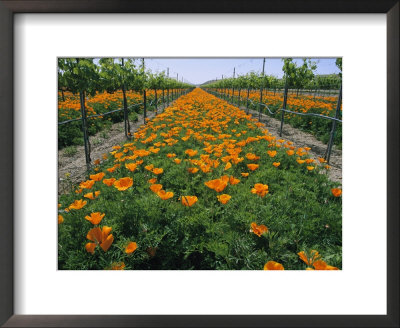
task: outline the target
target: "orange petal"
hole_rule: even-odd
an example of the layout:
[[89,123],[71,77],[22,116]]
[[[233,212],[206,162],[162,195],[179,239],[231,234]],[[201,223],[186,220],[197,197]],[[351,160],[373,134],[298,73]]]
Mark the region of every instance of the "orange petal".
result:
[[135,242],[131,242],[126,246],[125,251],[128,255],[129,254],[133,253],[137,248],[137,243]]
[[87,243],[85,246],[86,249],[89,253],[94,254],[94,252],[96,245],[95,243]]
[[104,241],[107,237],[111,231],[112,229],[112,228],[107,226],[103,226],[102,231],[102,240]]
[[273,261],[271,261],[267,262],[264,266],[264,270],[284,270],[284,269],[283,265],[277,262]]
[[114,238],[112,234],[111,235],[107,235],[109,236],[100,244],[100,246],[103,250],[105,252],[108,250],[113,242]]
[[95,242],[100,243],[102,240],[102,233],[99,227],[95,227],[97,228],[93,228],[88,232],[87,236],[87,240],[88,239]]

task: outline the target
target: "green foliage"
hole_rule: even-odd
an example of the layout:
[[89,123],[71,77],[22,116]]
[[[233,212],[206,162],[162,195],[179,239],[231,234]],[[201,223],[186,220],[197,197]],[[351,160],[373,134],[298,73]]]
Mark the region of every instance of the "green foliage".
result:
[[72,157],[73,156],[77,153],[77,149],[76,146],[69,146],[64,149],[64,155],[68,157]]
[[282,68],[285,74],[285,78],[287,82],[289,88],[293,88],[298,89],[304,88],[309,82],[313,80],[314,76],[313,71],[317,68],[316,64],[309,59],[303,59],[303,63],[301,66],[297,66],[297,64],[293,62],[292,58],[283,59],[284,64]]
[[93,63],[93,58],[58,58],[58,66],[59,86],[66,87],[70,91],[75,94],[85,91],[87,94],[94,95],[97,90],[101,89],[101,85],[99,83],[99,70],[97,65]]

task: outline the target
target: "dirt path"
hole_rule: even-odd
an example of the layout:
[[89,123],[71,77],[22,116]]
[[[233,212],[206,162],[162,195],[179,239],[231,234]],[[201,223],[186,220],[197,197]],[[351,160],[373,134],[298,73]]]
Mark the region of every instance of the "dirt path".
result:
[[[58,151],[58,175],[59,179],[58,190],[59,194],[70,191],[70,185],[77,183],[85,179],[86,167],[84,146],[76,146],[77,152],[72,156],[68,156],[65,148]],[[125,141],[128,142],[124,134],[124,122],[112,124],[111,130],[101,131],[95,135],[90,137],[91,151],[91,160],[101,159],[103,154],[112,151],[112,146],[117,145]],[[131,132],[134,133],[144,123],[143,116],[144,115],[138,114],[138,121],[133,123],[131,121]],[[155,115],[155,111],[147,111],[147,118],[153,118]],[[162,112],[163,108],[161,105],[158,110],[158,114]]]
[[[309,155],[317,161],[317,157],[323,157],[327,147],[327,145],[318,140],[312,135],[295,128],[287,124],[283,124],[282,138],[291,141],[295,147],[310,147]],[[332,181],[342,182],[342,151],[333,146],[330,159],[330,165],[331,167],[327,174]],[[263,128],[268,130],[272,135],[279,138],[280,126],[280,120],[271,117],[261,113],[261,118],[260,122],[265,124]],[[253,110],[249,110],[249,112],[253,117],[258,119],[258,111]],[[239,107],[243,110],[247,109],[244,107]]]

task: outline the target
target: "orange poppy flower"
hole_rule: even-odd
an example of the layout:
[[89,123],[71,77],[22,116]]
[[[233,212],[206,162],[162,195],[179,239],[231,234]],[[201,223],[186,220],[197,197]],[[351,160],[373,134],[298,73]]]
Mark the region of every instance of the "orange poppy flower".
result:
[[331,191],[334,197],[340,197],[342,194],[342,189],[338,188],[332,188]]
[[296,161],[300,164],[306,163],[305,162],[305,160],[301,160],[299,157]]
[[334,267],[329,265],[325,262],[322,260],[316,260],[313,264],[315,270],[340,270],[336,267]]
[[188,172],[193,174],[198,172],[200,170],[197,168],[188,168]]
[[297,155],[301,157],[302,156],[306,155],[308,153],[304,151],[303,148],[298,148],[296,152]]
[[256,154],[251,153],[247,153],[246,156],[247,159],[250,160],[256,160],[260,159],[260,157],[255,155]]
[[229,176],[225,175],[220,178],[223,182],[228,183],[229,183]]
[[99,173],[94,175],[90,175],[90,179],[96,181],[101,181],[105,175],[105,173],[101,172]]
[[211,189],[215,190],[217,192],[221,192],[225,189],[227,185],[229,180],[228,181],[224,181],[221,177],[220,179],[216,179],[205,182],[205,185]]
[[87,201],[85,201],[81,199],[82,200],[76,200],[67,208],[69,209],[73,209],[78,210],[84,207],[87,203]]
[[96,212],[92,213],[91,212],[90,216],[85,216],[85,219],[92,223],[92,224],[97,225],[99,224],[105,215],[104,213]]
[[175,160],[174,158],[174,162],[177,164],[180,164],[181,163],[181,159],[176,158]]
[[227,194],[221,194],[223,195],[218,195],[217,197],[220,203],[225,204],[231,199],[231,196]]
[[248,177],[249,175],[249,173],[242,173],[240,174],[244,177]]
[[259,183],[255,184],[251,191],[253,194],[257,194],[261,197],[263,197],[269,192],[268,187],[268,185],[260,184],[262,183]]
[[232,176],[230,176],[229,181],[229,182],[231,185],[235,185],[239,183],[240,181],[240,180],[235,178]]
[[228,163],[226,164],[224,170],[227,170],[232,167],[232,164],[230,162],[226,162]]
[[169,153],[168,152],[167,157],[170,158],[176,157],[176,154],[174,153]]
[[272,165],[276,167],[276,168],[280,166],[280,162],[273,162],[273,164]]
[[157,180],[157,178],[151,178],[153,179],[149,179],[148,181],[150,184],[154,184]]
[[60,224],[64,222],[64,219],[62,215],[58,215],[58,224]]
[[130,242],[126,247],[125,249],[125,253],[130,254],[132,254],[137,248],[137,243],[135,242]]
[[120,179],[115,181],[114,183],[114,187],[118,189],[119,191],[123,191],[128,189],[129,188],[133,185],[133,179],[129,177],[123,177],[125,178],[120,178]]
[[112,229],[111,227],[103,226],[102,230],[98,227],[93,228],[89,231],[87,235],[87,239],[88,239],[94,242],[95,243],[87,243],[85,246],[86,250],[94,255],[95,247],[98,245],[102,248],[105,253],[110,247],[113,242],[114,238],[112,234],[110,234],[110,233]]
[[85,194],[84,197],[92,200],[96,198],[100,193],[100,191],[95,191],[95,193],[92,192],[90,193]]
[[325,165],[325,167],[324,165],[325,169],[329,170],[331,167],[330,165]]
[[272,158],[276,156],[277,152],[278,151],[269,151],[271,150],[267,151],[267,154]]
[[88,181],[81,182],[79,186],[82,189],[91,189],[93,186],[95,182],[94,180],[86,180]]
[[124,262],[121,262],[117,263],[113,263],[111,267],[111,270],[124,270],[125,266],[125,263]]
[[161,185],[163,184],[152,184],[149,188],[155,193],[156,193],[161,190],[163,186]]
[[188,149],[184,152],[191,157],[195,156],[198,152],[197,150]]
[[163,168],[154,168],[152,171],[153,173],[157,175],[163,173]]
[[182,204],[185,206],[190,207],[194,205],[198,200],[199,199],[195,196],[182,196],[181,199]]
[[314,170],[316,168],[313,166],[307,166],[307,170],[310,171]]
[[100,163],[100,159],[96,159],[94,162],[94,165],[99,165]]
[[271,261],[267,262],[264,266],[264,270],[284,270],[284,269],[283,265],[277,262],[273,261]]
[[126,163],[125,166],[128,170],[132,172],[136,170],[137,166],[135,163]]
[[324,158],[320,157],[318,157],[319,162],[322,163],[326,163],[327,162]]
[[285,152],[288,153],[286,154],[290,156],[294,155],[294,151],[293,150],[289,150]]
[[114,166],[110,168],[105,169],[109,172],[112,173],[115,171],[116,167]]
[[107,179],[104,179],[103,182],[105,184],[108,186],[112,186],[116,180],[115,178],[111,178]]
[[259,166],[258,164],[247,164],[247,166],[251,171],[255,171]]
[[268,228],[264,225],[258,225],[254,222],[252,223],[251,224],[251,229],[250,231],[257,235],[259,237],[261,237],[261,235],[267,232],[268,232]]
[[145,166],[145,169],[149,171],[152,171],[154,167],[154,165],[152,164]]
[[311,266],[314,262],[315,261],[319,259],[320,257],[319,252],[315,250],[311,250],[310,254],[307,254],[303,251],[299,252],[298,255],[302,261],[306,263],[309,266]]
[[162,200],[166,200],[172,198],[174,194],[173,192],[166,192],[165,190],[161,190],[157,192],[157,194]]

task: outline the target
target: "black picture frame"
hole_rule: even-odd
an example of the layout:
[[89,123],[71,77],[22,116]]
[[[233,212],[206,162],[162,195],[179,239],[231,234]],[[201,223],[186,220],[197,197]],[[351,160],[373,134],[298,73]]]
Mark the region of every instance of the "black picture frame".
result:
[[[58,1],[46,0],[38,1],[0,0],[0,142],[1,155],[0,161],[0,323],[6,327],[156,327],[160,326],[183,327],[243,327],[399,327],[399,154],[399,1],[393,0],[368,1],[354,0],[283,0],[279,1],[241,0],[222,1],[208,0],[198,1],[156,0],[140,1],[106,0],[85,1],[63,0]],[[13,16],[17,13],[385,13],[387,17],[387,315],[301,315],[284,316],[280,315],[229,316],[223,315],[197,315],[193,316],[183,315],[120,315],[116,316],[82,315],[14,315],[13,242],[13,214],[14,189],[13,184],[14,168],[13,157],[14,153],[13,136],[15,132],[13,125],[13,25]]]

